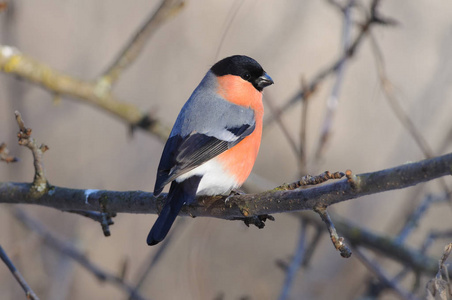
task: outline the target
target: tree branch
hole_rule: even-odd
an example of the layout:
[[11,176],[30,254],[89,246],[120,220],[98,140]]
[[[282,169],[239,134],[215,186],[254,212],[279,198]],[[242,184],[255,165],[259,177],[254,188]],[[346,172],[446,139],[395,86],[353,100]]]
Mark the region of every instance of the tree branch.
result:
[[289,298],[290,290],[293,284],[293,282],[301,266],[305,256],[306,252],[306,245],[305,239],[306,241],[307,222],[301,219],[301,230],[296,250],[291,262],[286,271],[286,274],[284,282],[279,298],[279,300],[284,300]]
[[[369,230],[354,224],[341,217],[334,215],[332,219],[337,229],[353,247],[362,247],[378,253],[383,257],[391,259],[400,263],[411,270],[416,273],[420,273],[435,274],[438,269],[438,264],[437,260],[429,256],[425,255],[424,251],[415,249],[403,244],[399,244],[396,239],[390,236],[377,234]],[[320,230],[325,231],[326,229],[322,221],[317,218],[312,214],[297,214],[297,216],[306,221]],[[452,271],[452,266],[449,266],[449,271]],[[396,282],[400,280],[393,280]]]
[[38,296],[35,293],[28,284],[24,278],[14,265],[0,244],[0,258],[5,264],[11,272],[21,286],[25,292],[27,299],[34,300],[39,300]]
[[[212,217],[231,220],[267,214],[304,210],[312,210],[319,205],[326,207],[333,204],[360,197],[381,192],[404,188],[435,179],[452,173],[452,153],[441,156],[413,163],[408,163],[392,168],[353,176],[352,185],[349,178],[321,186],[307,189],[285,190],[276,189],[257,194],[234,195],[225,203],[225,196],[203,196],[197,198],[198,202],[196,206],[185,206],[180,215]],[[61,210],[85,210],[124,213],[158,213],[166,199],[166,193],[155,198],[151,193],[140,191],[129,191],[124,192],[101,190],[88,190],[74,189],[52,186],[48,192],[36,198],[29,192],[32,184],[24,183],[2,182],[0,186],[0,203],[17,203],[41,205],[55,208]]]
[[39,85],[51,92],[61,96],[66,96],[77,99],[98,107],[108,112],[129,124],[132,128],[139,127],[146,130],[165,141],[169,135],[170,129],[155,118],[143,112],[134,105],[118,100],[114,95],[99,82],[81,80],[57,71],[45,64],[37,61],[23,54],[18,50],[12,47],[0,45],[0,71],[14,75]]
[[71,258],[78,263],[89,272],[93,274],[99,281],[109,282],[115,285],[132,296],[133,295],[132,299],[139,300],[146,300],[134,287],[129,284],[122,278],[103,269],[89,260],[89,259],[82,251],[75,247],[69,242],[64,241],[51,232],[44,226],[35,220],[22,210],[18,209],[14,211],[15,217],[25,225],[29,229],[37,233],[47,245],[59,251],[63,254]]
[[19,145],[24,146],[31,150],[33,156],[33,160],[35,172],[33,182],[33,187],[31,191],[36,194],[35,197],[39,197],[39,195],[46,193],[49,187],[45,174],[44,168],[42,162],[43,153],[49,149],[47,145],[41,144],[39,147],[36,141],[31,136],[32,129],[26,127],[20,113],[17,111],[15,111],[15,117],[20,129],[17,135]]
[[[321,158],[326,148],[327,143],[332,134],[333,122],[339,104],[340,90],[344,80],[347,60],[342,60],[337,68],[335,81],[327,101],[327,105],[319,140],[315,155],[317,162]],[[341,47],[343,52],[342,55],[346,52],[349,46],[351,33],[352,21],[351,15],[352,13],[352,7],[355,5],[354,0],[349,0],[343,9],[343,22]]]
[[110,87],[119,77],[120,73],[132,63],[133,63],[140,53],[149,39],[164,22],[180,11],[184,3],[182,0],[163,0],[155,12],[151,15],[128,43],[105,73],[99,80],[102,81]]
[[377,264],[372,262],[359,248],[355,248],[354,251],[357,255],[358,258],[367,269],[377,277],[379,281],[392,290],[402,299],[408,300],[412,300],[417,299],[406,291],[395,282],[391,281],[391,280],[381,267],[381,266]]

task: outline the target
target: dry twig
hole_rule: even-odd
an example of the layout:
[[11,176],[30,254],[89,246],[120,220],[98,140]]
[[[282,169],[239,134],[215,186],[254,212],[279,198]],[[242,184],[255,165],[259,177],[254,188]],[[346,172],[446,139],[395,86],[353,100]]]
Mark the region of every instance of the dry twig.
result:
[[286,275],[282,289],[279,298],[281,300],[287,299],[289,295],[291,287],[299,269],[303,262],[306,251],[305,246],[306,234],[307,224],[305,220],[300,220],[301,226],[300,234],[299,239],[295,253],[293,258],[291,262],[286,271]]
[[389,18],[381,16],[377,9],[380,1],[378,0],[373,0],[370,13],[365,22],[360,25],[360,31],[356,37],[341,57],[340,57],[329,66],[317,74],[311,81],[306,90],[296,92],[282,107],[276,110],[276,114],[266,119],[264,123],[264,128],[274,122],[276,117],[286,112],[295,104],[306,96],[306,92],[313,92],[322,82],[325,78],[337,72],[339,68],[345,61],[350,59],[355,55],[357,50],[368,33],[374,25],[396,25],[395,21]]
[[334,225],[327,211],[325,206],[319,206],[321,205],[314,207],[314,211],[319,214],[322,220],[325,224],[326,225],[330,235],[331,240],[336,249],[339,251],[341,256],[345,258],[349,258],[350,257],[352,253],[351,251],[345,243],[343,237],[339,237],[336,230]]
[[[183,224],[185,223],[186,219],[179,219],[173,226],[168,236],[163,240],[159,246],[157,251],[151,254],[152,256],[148,264],[144,268],[139,278],[135,287],[135,291],[139,291],[146,279],[165,253],[165,251],[171,244],[174,240],[173,238],[180,229],[184,228]],[[129,300],[133,300],[134,294],[131,294]]]
[[31,136],[32,129],[26,127],[20,113],[17,110],[15,113],[17,123],[18,123],[20,131],[17,135],[19,145],[24,146],[30,149],[32,153],[35,172],[34,177],[33,183],[31,187],[30,192],[33,197],[38,197],[48,191],[50,187],[45,176],[45,173],[42,161],[43,153],[49,149],[46,145],[42,144],[38,146],[35,140]]
[[[353,247],[363,247],[382,254],[382,256],[395,260],[408,267],[414,272],[419,273],[435,274],[437,271],[437,264],[436,260],[428,256],[426,256],[422,250],[418,251],[405,245],[396,243],[392,237],[379,235],[371,231],[356,225],[338,216],[333,216],[332,219],[337,229]],[[308,213],[299,213],[295,215],[302,218],[318,229],[325,231],[326,229],[322,221],[312,214]]]
[[299,172],[300,176],[306,174],[307,163],[307,150],[306,152],[307,144],[307,138],[308,124],[307,120],[309,104],[312,93],[309,93],[307,83],[304,77],[302,77],[301,82],[301,87],[302,91],[305,96],[303,99],[301,107],[300,129],[299,138],[299,154],[298,158],[299,168]]
[[404,110],[401,105],[394,92],[394,87],[392,83],[389,79],[386,73],[384,59],[381,51],[377,41],[372,35],[370,35],[372,48],[374,55],[381,87],[386,98],[392,110],[397,118],[413,138],[420,149],[426,158],[432,157],[434,156],[433,151],[425,139],[416,127],[414,123],[409,116]]
[[[450,279],[449,275],[448,270],[445,266],[445,262],[452,251],[452,242],[445,247],[442,257],[439,261],[439,266],[438,271],[436,275],[433,279],[428,282],[427,287],[427,300],[448,300],[452,295],[452,291]],[[446,279],[443,279],[442,273],[446,274],[445,275]]]
[[11,156],[9,155],[9,151],[7,147],[6,143],[1,143],[0,146],[0,161],[3,161],[7,163],[13,163],[18,161],[19,159],[13,156]]
[[126,292],[130,295],[134,295],[133,299],[144,300],[145,298],[138,293],[131,285],[125,282],[123,278],[110,273],[104,270],[90,261],[83,253],[71,244],[60,239],[46,228],[40,223],[32,218],[22,210],[16,209],[14,212],[15,217],[28,228],[28,229],[37,233],[47,245],[59,251],[63,254],[69,257],[75,261],[101,281],[110,282]]
[[403,228],[400,230],[395,240],[396,243],[403,244],[408,237],[411,232],[417,227],[420,220],[425,214],[431,203],[433,203],[434,197],[431,195],[427,195],[424,199],[408,217]]
[[290,146],[296,157],[300,157],[301,153],[300,154],[300,150],[297,146],[295,141],[290,132],[291,132],[285,124],[281,117],[282,116],[278,114],[273,101],[267,94],[266,93],[262,100],[264,101],[266,106],[269,110],[271,115],[275,115],[275,120],[276,122]]
[[293,190],[302,187],[310,185],[317,185],[333,179],[339,179],[343,177],[345,173],[339,172],[331,173],[328,171],[326,171],[321,174],[316,176],[307,175],[302,177],[302,179],[298,181],[288,184],[284,184],[276,188],[278,190]]
[[34,300],[39,300],[38,296],[37,296],[25,280],[21,274],[14,265],[13,263],[7,255],[1,245],[0,246],[0,257],[5,264],[11,272],[15,278],[21,286],[25,292],[27,299]]
[[408,300],[412,300],[417,299],[412,295],[404,290],[395,282],[391,281],[388,275],[382,270],[380,266],[374,263],[368,258],[364,254],[359,248],[353,248],[356,255],[366,268],[371,272],[377,277],[379,281],[392,290],[402,299]]
[[[327,101],[326,111],[321,132],[320,137],[315,156],[318,161],[321,158],[331,134],[331,130],[333,126],[333,121],[335,113],[339,104],[339,96],[345,72],[345,69],[347,60],[343,60],[338,66],[336,73],[336,79],[333,86],[331,93]],[[346,6],[341,9],[344,16],[343,17],[342,48],[341,50],[343,51],[342,56],[347,50],[350,44],[351,26],[352,28],[351,16],[352,6],[353,8],[355,0],[349,0]]]
[[184,4],[184,0],[163,0],[157,9],[151,15],[119,54],[113,63],[99,80],[99,84],[102,86],[106,86],[110,89],[113,84],[119,77],[122,72],[123,71],[134,62],[144,47],[146,43],[162,24],[175,15],[180,11]]

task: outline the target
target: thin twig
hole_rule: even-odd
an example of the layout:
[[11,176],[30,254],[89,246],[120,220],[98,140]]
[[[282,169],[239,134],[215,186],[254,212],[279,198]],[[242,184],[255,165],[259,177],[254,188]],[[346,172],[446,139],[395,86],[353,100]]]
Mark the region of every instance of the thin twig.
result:
[[452,237],[452,230],[447,230],[445,231],[434,231],[430,232],[423,243],[420,250],[421,253],[426,253],[433,243],[434,242],[438,239],[451,239]]
[[[344,77],[345,72],[345,68],[347,60],[343,60],[338,66],[336,73],[336,79],[333,86],[331,93],[327,101],[326,111],[321,132],[320,137],[315,156],[316,160],[319,160],[324,152],[328,140],[331,135],[331,131],[333,123],[334,116],[336,111],[339,104],[339,99],[340,89],[342,85]],[[355,0],[349,0],[348,4],[343,8],[343,12],[344,16],[343,18],[342,43],[342,55],[344,55],[348,48],[350,43],[351,31],[352,24],[351,17],[351,12],[354,5]]]
[[316,249],[320,242],[323,235],[324,230],[324,226],[316,226],[315,229],[315,234],[311,241],[310,242],[305,254],[304,257],[302,265],[304,267],[308,267],[311,260],[311,258],[315,252]]
[[326,171],[321,174],[316,176],[307,175],[302,177],[302,179],[298,181],[288,184],[284,184],[276,188],[276,189],[281,190],[293,190],[302,187],[310,185],[317,185],[333,179],[341,179],[345,174],[341,172],[337,172],[331,173],[328,171]]
[[439,262],[439,271],[437,272],[443,272],[447,273],[448,272],[446,267],[445,266],[445,262],[448,258],[450,254],[452,251],[452,243],[449,243],[449,244],[445,246],[443,254]]
[[372,48],[374,55],[381,87],[388,102],[392,110],[397,118],[413,138],[420,149],[426,158],[433,157],[433,151],[408,115],[401,106],[399,101],[395,95],[394,91],[394,87],[392,83],[389,79],[386,73],[384,59],[381,51],[377,41],[371,33],[370,37]]
[[115,285],[130,295],[134,294],[134,299],[141,300],[146,299],[136,291],[131,285],[127,283],[120,277],[110,273],[104,270],[92,262],[79,250],[71,244],[62,240],[52,233],[40,223],[31,217],[21,209],[16,209],[13,214],[21,222],[29,229],[37,233],[42,238],[43,242],[67,256],[71,258],[78,263],[97,278],[102,281],[109,282]]
[[[421,133],[416,127],[414,123],[409,116],[403,109],[394,92],[394,87],[386,74],[385,66],[383,56],[377,41],[374,36],[370,34],[372,49],[373,50],[381,86],[385,96],[393,112],[404,127],[410,134],[426,158],[434,157],[434,153],[432,149]],[[446,193],[450,192],[448,186],[444,180],[442,180],[441,184]],[[449,204],[452,205],[452,197],[449,201]]]
[[115,60],[100,79],[101,85],[105,85],[111,87],[123,71],[133,63],[141,52],[146,43],[163,23],[180,12],[184,4],[184,0],[163,0],[155,12],[153,12],[119,54]]
[[294,154],[297,158],[301,155],[299,148],[298,148],[294,139],[291,135],[290,131],[285,124],[281,117],[277,112],[274,104],[272,99],[267,94],[263,97],[266,106],[269,110],[271,115],[275,115],[275,120],[278,126],[282,132],[284,136],[288,142]]
[[307,166],[306,164],[307,160],[307,138],[308,124],[307,120],[309,104],[311,97],[312,93],[308,93],[308,86],[306,81],[303,76],[301,80],[301,85],[302,91],[305,96],[301,104],[301,116],[300,120],[299,149],[299,154],[298,158],[299,166],[299,172],[300,176],[305,175]]
[[305,252],[305,248],[306,232],[307,226],[306,221],[300,220],[301,226],[298,243],[294,253],[295,253],[291,262],[286,271],[286,275],[281,292],[279,298],[281,300],[286,300],[289,296],[290,290],[297,274],[304,259]]
[[[420,250],[413,249],[408,246],[395,243],[391,237],[377,234],[369,230],[354,224],[336,215],[335,214],[332,218],[337,229],[346,239],[351,245],[364,247],[379,253],[383,256],[399,262],[403,265],[409,266],[414,272],[433,274],[437,272],[438,265],[436,260],[426,255]],[[299,217],[300,216],[314,226],[325,231],[326,229],[322,221],[316,216],[311,213],[300,213],[295,215]],[[450,232],[448,238],[452,237],[452,232]],[[443,236],[447,236],[445,232]]]
[[[445,201],[448,197],[447,195],[443,195],[443,197],[436,197],[433,195],[427,195],[424,199],[416,208],[410,215],[405,223],[404,227],[400,230],[398,235],[394,238],[394,243],[402,245],[411,232],[416,228],[420,220],[425,214],[430,205],[431,204]],[[392,280],[394,282],[398,282],[402,280],[405,276],[409,274],[410,269],[408,266],[404,266],[404,268],[395,275]],[[421,248],[420,252],[425,254],[427,246]],[[426,241],[430,241],[430,234],[426,240]],[[423,244],[426,245],[426,243]]]
[[18,161],[20,160],[16,157],[9,155],[9,150],[7,147],[6,143],[1,143],[0,146],[0,161],[3,161],[7,163],[13,163]]
[[[46,145],[43,144],[38,147],[36,141],[31,136],[32,129],[26,127],[20,113],[16,110],[15,115],[20,130],[18,134],[19,144],[28,148],[32,151],[35,170],[35,174],[33,183],[31,189],[30,189],[32,197],[38,198],[42,195],[47,192],[50,187],[46,178],[42,160],[43,153],[49,149]],[[81,214],[94,220],[97,220],[101,224],[103,232],[105,236],[110,236],[109,225],[113,224],[112,218],[116,215],[107,212],[97,213],[99,212],[81,211],[72,211],[70,212]]]
[[[391,19],[381,17],[376,9],[371,9],[371,13],[360,27],[360,31],[356,37],[341,57],[340,57],[326,68],[321,71],[313,78],[308,86],[308,92],[314,91],[321,82],[327,77],[337,72],[340,65],[345,61],[353,57],[372,26],[377,25],[394,25],[396,22]],[[266,119],[264,123],[264,128],[274,122],[276,117],[288,111],[292,106],[305,97],[306,91],[298,91],[284,104],[280,108],[276,110],[276,115],[273,115]],[[373,0],[371,7],[376,7],[379,1]]]
[[445,130],[445,134],[443,138],[441,138],[441,141],[437,151],[437,153],[444,153],[448,147],[452,142],[452,125],[446,132]]
[[413,230],[417,227],[420,220],[425,214],[430,205],[433,201],[433,199],[434,199],[432,195],[427,195],[424,199],[416,208],[410,215],[407,219],[404,226],[399,232],[397,236],[394,241],[397,243],[402,244],[404,243],[406,239]]
[[31,136],[32,129],[26,127],[20,113],[17,111],[15,111],[16,120],[19,126],[20,131],[17,135],[19,145],[24,146],[30,149],[32,153],[35,172],[34,177],[33,184],[31,190],[32,196],[38,197],[48,191],[49,185],[46,178],[42,160],[43,156],[43,153],[49,149],[46,145],[42,144],[38,146],[35,140]]
[[394,282],[391,281],[389,277],[380,267],[380,266],[370,261],[359,248],[354,248],[354,253],[368,270],[372,272],[378,279],[381,282],[387,287],[391,289],[402,299],[416,299],[413,295],[404,290]]
[[[151,273],[151,272],[166,252],[165,251],[168,247],[174,241],[174,237],[176,233],[181,229],[185,227],[184,225],[186,221],[185,219],[179,219],[172,227],[172,229],[167,237],[161,243],[158,248],[156,252],[152,254],[152,257],[139,278],[135,286],[135,290],[138,292],[145,281]],[[133,299],[134,294],[131,294],[129,300]]]
[[0,246],[0,257],[5,264],[18,282],[21,286],[22,288],[25,292],[27,299],[35,300],[39,300],[38,296],[37,296],[28,284],[21,274],[14,265],[13,263],[7,255],[1,245]]
[[379,253],[384,254],[385,257],[392,259],[410,267],[415,272],[433,273],[436,268],[437,264],[435,260],[425,255],[420,252],[405,245],[395,243],[391,237],[376,234],[364,228],[359,227],[336,216],[334,218],[334,222],[337,228],[346,238],[352,245],[358,245]]
[[326,225],[330,235],[331,240],[336,249],[339,251],[341,256],[345,258],[349,258],[350,257],[352,253],[351,251],[345,243],[343,237],[339,237],[337,233],[336,229],[327,211],[325,206],[319,206],[321,205],[314,207],[314,211],[319,214],[322,220],[325,224]]
[[230,29],[233,22],[237,16],[239,11],[241,7],[245,2],[244,0],[236,0],[232,5],[225,22],[224,28],[220,38],[220,41],[217,48],[215,56],[215,61],[218,61],[220,52],[224,42],[226,38],[226,36]]

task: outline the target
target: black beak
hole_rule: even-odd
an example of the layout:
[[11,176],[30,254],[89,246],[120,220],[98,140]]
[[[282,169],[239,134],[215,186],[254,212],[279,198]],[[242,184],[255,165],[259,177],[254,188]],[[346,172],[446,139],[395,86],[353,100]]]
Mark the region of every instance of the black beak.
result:
[[261,90],[265,87],[270,85],[274,83],[271,77],[266,73],[263,74],[263,75],[258,78],[257,79],[256,81],[257,87],[261,89]]

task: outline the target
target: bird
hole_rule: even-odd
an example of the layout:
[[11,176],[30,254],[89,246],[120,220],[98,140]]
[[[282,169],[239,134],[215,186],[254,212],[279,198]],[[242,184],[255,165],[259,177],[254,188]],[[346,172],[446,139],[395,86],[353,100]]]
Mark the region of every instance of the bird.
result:
[[147,245],[156,245],[164,239],[184,204],[193,204],[197,195],[225,195],[238,188],[245,182],[251,172],[257,156],[261,141],[264,109],[262,101],[262,93],[264,88],[274,83],[272,79],[255,59],[243,55],[234,55],[220,60],[211,67],[182,108],[177,118],[163,150],[159,165],[153,194],[158,197],[167,184],[171,183],[164,205],[147,238]]

